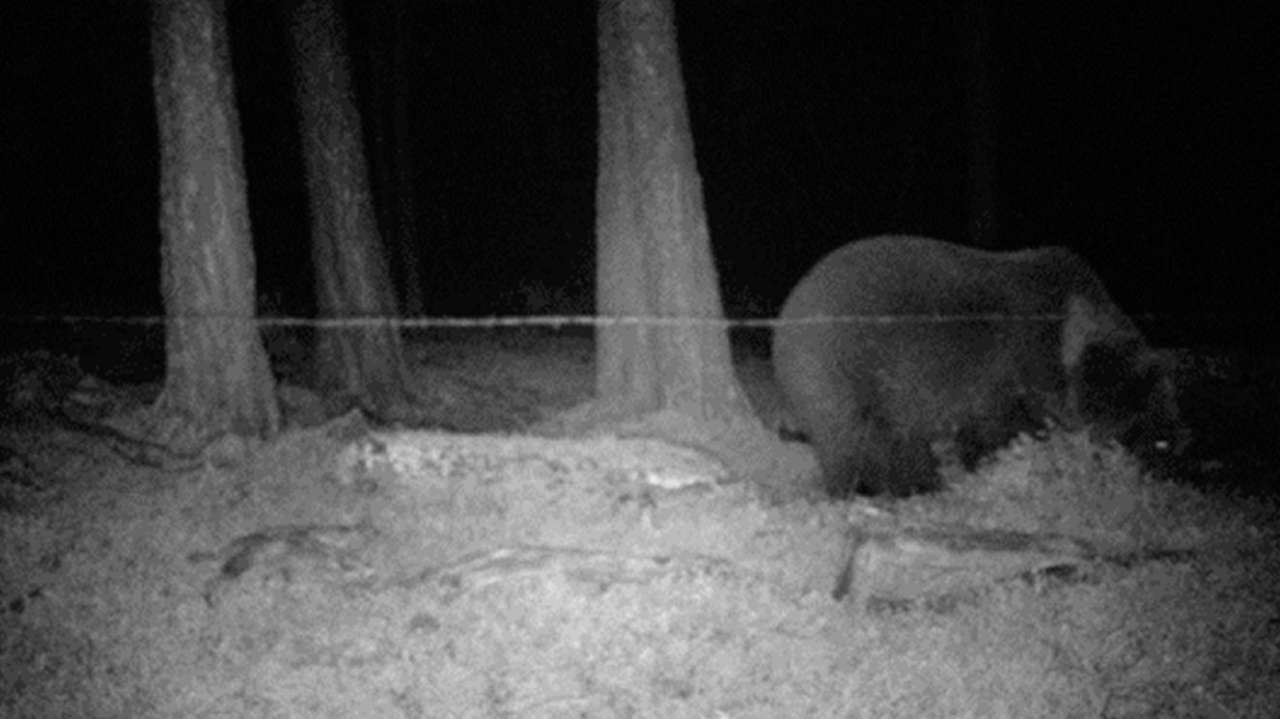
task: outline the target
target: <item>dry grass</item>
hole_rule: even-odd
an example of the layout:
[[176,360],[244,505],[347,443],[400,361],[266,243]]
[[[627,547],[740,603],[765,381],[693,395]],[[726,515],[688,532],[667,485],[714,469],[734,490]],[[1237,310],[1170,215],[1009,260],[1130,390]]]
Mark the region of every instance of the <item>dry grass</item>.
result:
[[[234,463],[171,470],[131,464],[99,440],[51,422],[11,421],[0,436],[0,667],[0,715],[8,717],[874,717],[1271,717],[1280,699],[1280,555],[1273,504],[1205,494],[1144,478],[1124,454],[1067,434],[1021,441],[971,477],[953,477],[953,491],[894,503],[769,502],[723,458],[656,433],[574,439],[511,434],[579,403],[591,388],[589,339],[530,333],[506,339],[457,338],[413,345],[422,386],[446,392],[437,409],[467,433],[378,431],[351,417],[289,432]],[[836,591],[855,551],[872,536],[939,527],[1071,538],[1100,550],[1064,574],[1052,568],[948,582],[937,594],[871,598],[861,607]],[[748,354],[741,373],[763,414],[779,412],[766,367]],[[797,444],[768,466],[780,479],[812,470],[812,459]]]

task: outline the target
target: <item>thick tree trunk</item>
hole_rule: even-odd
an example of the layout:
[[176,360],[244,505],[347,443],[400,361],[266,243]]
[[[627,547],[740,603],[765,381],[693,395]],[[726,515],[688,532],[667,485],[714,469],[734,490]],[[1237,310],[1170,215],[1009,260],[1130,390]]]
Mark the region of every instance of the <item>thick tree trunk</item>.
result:
[[278,430],[279,416],[271,373],[255,324],[255,266],[250,233],[238,116],[235,106],[223,0],[155,0],[151,43],[155,68],[154,82],[160,138],[162,291],[166,314],[166,375],[164,389],[156,407],[161,417],[176,417],[190,430],[207,435],[229,431],[243,435],[266,435]]
[[599,17],[599,173],[597,193],[598,312],[604,319],[637,316],[672,320],[658,324],[606,323],[597,328],[597,401],[636,414],[672,408],[705,420],[752,416],[733,372],[726,327],[698,321],[723,318],[718,282],[712,255],[677,49],[672,0],[602,0]]
[[[317,309],[322,318],[362,318],[397,317],[397,306],[376,225],[359,120],[353,101],[348,60],[344,50],[345,32],[335,0],[302,0],[294,5],[291,31],[304,158],[312,222],[312,251],[317,283]],[[357,326],[321,327],[317,334],[316,369],[320,385],[375,415],[384,418],[401,415],[411,404],[401,342],[396,326],[385,324],[361,324]]]

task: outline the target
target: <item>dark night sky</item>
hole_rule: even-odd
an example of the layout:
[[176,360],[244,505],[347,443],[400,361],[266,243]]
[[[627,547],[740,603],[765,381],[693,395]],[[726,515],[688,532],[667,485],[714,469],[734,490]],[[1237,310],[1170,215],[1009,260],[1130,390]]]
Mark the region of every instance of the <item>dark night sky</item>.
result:
[[[1272,281],[1280,254],[1276,153],[1267,145],[1278,125],[1267,101],[1277,83],[1274,42],[1261,19],[1219,10],[1148,9],[1124,2],[1085,15],[1079,5],[1034,4],[994,12],[992,32],[1004,246],[1069,244],[1094,262],[1124,306],[1165,316],[1155,331],[1178,344],[1223,339],[1188,313],[1226,313],[1257,339],[1280,296]],[[729,296],[755,296],[769,311],[818,256],[852,239],[887,231],[965,239],[963,102],[957,2],[783,2],[718,0],[680,3],[679,30],[697,151],[722,283]],[[524,276],[552,284],[568,282],[591,268],[595,161],[595,18],[591,2],[427,1],[410,3],[412,117],[422,228],[432,233],[434,315],[501,313],[504,294]],[[0,165],[5,173],[0,210],[3,314],[36,312],[158,312],[157,156],[145,6],[132,0],[80,2],[8,3],[0,13]],[[261,287],[287,287],[305,256],[306,221],[282,27],[262,2],[232,2],[231,28]],[[361,3],[349,0],[352,46],[363,100],[373,80],[364,70],[371,35]]]

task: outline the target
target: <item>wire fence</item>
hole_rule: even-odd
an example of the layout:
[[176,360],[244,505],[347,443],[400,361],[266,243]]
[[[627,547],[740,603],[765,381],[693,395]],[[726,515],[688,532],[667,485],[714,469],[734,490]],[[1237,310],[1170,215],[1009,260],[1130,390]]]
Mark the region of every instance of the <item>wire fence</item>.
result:
[[[575,314],[525,316],[507,315],[476,317],[438,316],[397,317],[357,316],[322,318],[276,315],[249,317],[218,316],[170,317],[155,315],[94,315],[60,314],[0,315],[0,324],[10,333],[6,343],[24,346],[40,342],[47,332],[69,332],[87,337],[103,334],[139,332],[151,336],[171,323],[225,321],[229,327],[251,321],[262,332],[291,336],[308,331],[347,328],[392,327],[405,331],[407,336],[420,338],[432,331],[455,331],[497,332],[518,330],[563,331],[588,331],[609,326],[714,327],[732,333],[761,333],[789,326],[818,325],[855,325],[868,327],[911,326],[951,326],[980,323],[989,328],[999,324],[1062,323],[1066,313],[1022,314],[996,313],[852,314],[812,316],[800,318],[749,318],[645,316],[603,316]],[[1152,345],[1171,349],[1198,346],[1234,346],[1274,342],[1276,317],[1258,312],[1152,313],[1128,316]]]
[[78,315],[33,315],[0,317],[0,322],[8,324],[86,324],[160,326],[173,322],[253,322],[261,327],[292,327],[337,328],[387,326],[412,329],[435,328],[481,328],[603,326],[623,325],[682,326],[696,325],[701,326],[764,328],[791,325],[831,324],[940,324],[970,322],[994,323],[1009,322],[1056,322],[1066,318],[1064,313],[1024,314],[994,313],[955,313],[951,314],[875,314],[821,315],[787,319],[769,318],[562,315],[463,317],[412,317],[358,316],[335,318],[314,318],[281,316],[245,317],[222,315],[181,316],[176,317],[128,315],[106,316]]

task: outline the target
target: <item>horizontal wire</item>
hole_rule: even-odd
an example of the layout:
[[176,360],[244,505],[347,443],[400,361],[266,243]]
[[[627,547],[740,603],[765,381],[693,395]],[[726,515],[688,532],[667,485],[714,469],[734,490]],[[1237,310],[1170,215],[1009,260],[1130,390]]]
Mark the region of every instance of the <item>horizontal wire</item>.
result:
[[[1058,322],[1066,318],[1065,313],[919,313],[915,314],[858,314],[818,315],[796,318],[751,318],[566,315],[462,317],[413,317],[357,316],[322,318],[287,316],[239,317],[227,315],[213,315],[168,317],[155,315],[0,315],[0,324],[96,324],[162,326],[170,322],[224,321],[229,322],[251,321],[263,327],[319,327],[329,328],[387,326],[406,328],[480,328],[594,326],[630,325],[681,326],[690,325],[757,328],[813,324],[938,324],[972,322],[998,323],[1013,322]],[[1174,320],[1181,322],[1264,321],[1268,319],[1257,313],[1201,313],[1128,315],[1131,320],[1143,322],[1160,322]]]
[[986,313],[976,314],[817,315],[798,318],[779,319],[775,318],[741,319],[686,317],[563,315],[541,316],[427,317],[408,318],[373,316],[330,318],[312,318],[281,316],[257,317],[238,317],[226,315],[181,316],[177,317],[124,315],[113,316],[53,315],[1,316],[0,324],[112,324],[154,326],[174,322],[253,322],[261,326],[342,328],[347,327],[390,326],[409,328],[477,328],[539,326],[602,326],[619,325],[763,327],[815,324],[933,324],[967,322],[1050,322],[1065,319],[1063,314],[1023,314]]

